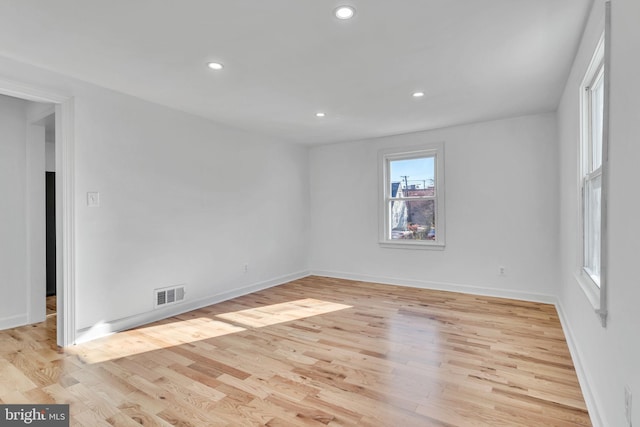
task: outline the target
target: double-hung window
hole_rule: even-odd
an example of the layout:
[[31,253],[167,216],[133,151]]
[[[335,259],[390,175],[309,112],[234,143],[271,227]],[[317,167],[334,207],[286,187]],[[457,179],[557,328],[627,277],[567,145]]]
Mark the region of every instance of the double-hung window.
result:
[[585,77],[583,86],[582,107],[583,120],[582,127],[582,169],[581,177],[582,195],[583,251],[583,270],[596,286],[600,288],[601,264],[601,255],[602,171],[603,122],[604,118],[604,61],[602,43],[601,43]]
[[[581,217],[582,232],[581,245],[581,263],[578,280],[605,326],[607,313],[606,300],[606,232],[608,164],[607,156],[608,146],[608,98],[606,42],[606,30],[598,45],[585,75],[581,88],[580,106],[581,110],[580,163]],[[607,8],[607,21],[609,15]]]
[[445,243],[444,200],[444,144],[438,143],[409,148],[384,150],[379,154],[381,188],[380,189],[380,245],[388,247],[418,248],[423,249],[427,248],[442,249]]

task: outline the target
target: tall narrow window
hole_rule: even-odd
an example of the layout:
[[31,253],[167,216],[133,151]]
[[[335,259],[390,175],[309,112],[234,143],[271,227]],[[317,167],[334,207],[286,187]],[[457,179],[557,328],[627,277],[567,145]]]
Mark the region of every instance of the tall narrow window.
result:
[[444,247],[444,155],[443,144],[431,144],[415,148],[386,150],[380,153],[381,185],[380,244],[389,247],[440,248]]
[[606,326],[607,310],[607,288],[606,284],[607,258],[606,244],[607,222],[608,146],[609,142],[608,133],[608,107],[609,103],[608,86],[609,62],[608,58],[610,26],[610,2],[605,2],[605,31],[598,44],[582,83],[580,100],[581,116],[580,161],[581,211],[582,235],[581,243],[582,253],[581,267],[577,279],[601,319],[602,325]]
[[583,102],[583,124],[582,159],[583,229],[583,269],[596,286],[600,288],[601,265],[602,179],[602,155],[604,104],[604,60],[602,49],[598,49],[597,54],[585,79]]

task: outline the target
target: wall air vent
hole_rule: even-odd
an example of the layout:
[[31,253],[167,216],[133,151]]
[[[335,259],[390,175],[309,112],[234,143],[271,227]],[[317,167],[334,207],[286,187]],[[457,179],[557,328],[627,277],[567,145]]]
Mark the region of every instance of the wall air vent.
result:
[[154,290],[155,300],[154,304],[154,308],[157,308],[172,304],[183,301],[185,297],[185,285],[179,285],[179,286],[163,288]]

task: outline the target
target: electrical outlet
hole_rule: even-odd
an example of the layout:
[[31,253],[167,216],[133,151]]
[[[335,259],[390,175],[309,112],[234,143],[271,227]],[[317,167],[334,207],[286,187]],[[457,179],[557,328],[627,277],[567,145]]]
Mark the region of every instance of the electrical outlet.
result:
[[625,385],[624,391],[625,403],[625,414],[627,422],[628,427],[632,427],[632,394],[629,386]]
[[243,266],[243,272],[246,273],[248,272],[249,268],[249,264],[247,263],[246,262]]
[[505,276],[506,274],[506,267],[502,266],[499,266],[498,269],[498,274],[501,276]]

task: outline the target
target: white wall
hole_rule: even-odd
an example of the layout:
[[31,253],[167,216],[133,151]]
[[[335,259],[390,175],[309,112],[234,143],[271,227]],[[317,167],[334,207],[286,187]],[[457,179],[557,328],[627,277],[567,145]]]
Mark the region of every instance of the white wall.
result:
[[[308,207],[307,153],[305,148],[280,143],[239,131],[225,129],[205,120],[117,94],[104,94],[97,99],[78,97],[77,108],[77,261],[78,299],[85,307],[79,312],[78,325],[82,329],[99,322],[122,318],[151,310],[153,306],[153,288],[186,283],[189,299],[199,299],[221,294],[260,282],[306,270]],[[86,191],[100,192],[101,208],[86,208]],[[249,263],[249,272],[245,274],[242,267]]]
[[46,202],[45,177],[45,130],[44,126],[34,124],[29,112],[34,103],[30,102],[27,107],[26,136],[25,146],[26,150],[26,221],[27,245],[26,258],[27,296],[28,304],[27,308],[28,322],[33,323],[45,320],[46,314]]
[[47,172],[55,172],[55,143],[47,141],[45,145],[45,168]]
[[27,319],[26,266],[27,237],[26,230],[26,144],[26,102],[21,100],[0,95],[0,295],[0,328],[6,328],[25,323]]
[[[574,351],[574,359],[581,371],[584,394],[591,397],[591,414],[596,426],[626,426],[624,407],[624,386],[629,385],[637,397],[640,392],[640,312],[637,305],[640,300],[640,288],[637,275],[640,252],[640,200],[637,195],[640,148],[638,129],[640,118],[640,28],[637,24],[640,13],[640,3],[636,0],[616,0],[612,2],[611,94],[609,234],[609,314],[607,327],[602,329],[598,318],[574,277],[579,264],[578,244],[580,239],[578,184],[579,110],[578,89],[604,25],[604,8],[602,0],[597,0],[587,27],[558,111],[561,207],[560,215],[561,231],[560,240],[561,268],[560,297]],[[640,407],[635,403],[633,425],[640,425]]]
[[[218,125],[209,121],[0,57],[0,79],[17,81],[74,98],[75,122],[76,203],[75,208],[76,286],[77,298],[76,321],[80,340],[100,335],[118,327],[125,327],[179,310],[153,311],[153,289],[176,284],[187,285],[187,304],[200,304],[281,282],[306,272],[309,221],[308,156],[306,148]],[[88,191],[100,193],[101,208],[88,208],[86,202]],[[244,263],[249,263],[249,271],[244,273]]]
[[35,323],[45,320],[46,316],[46,193],[45,187],[46,155],[46,136],[44,118],[54,110],[54,104],[32,102],[28,102],[26,106],[26,138],[25,142],[26,154],[26,226],[27,230],[26,273],[27,282],[26,286],[27,296],[27,323]]
[[0,329],[45,320],[45,255],[44,144],[44,126],[30,125],[32,109],[43,107],[35,103],[0,95],[0,290],[3,296],[0,300]]
[[[556,235],[557,199],[556,125],[553,113],[480,123],[438,130],[347,143],[312,147],[310,154],[312,228],[310,266],[313,271],[323,274],[413,285],[548,300],[556,293],[557,263]],[[381,248],[378,244],[378,151],[383,148],[408,146],[444,140],[445,152],[447,245],[445,251],[395,249]],[[506,266],[506,276],[500,277],[498,273],[498,266]]]

